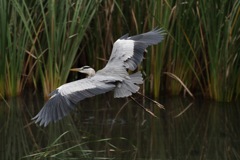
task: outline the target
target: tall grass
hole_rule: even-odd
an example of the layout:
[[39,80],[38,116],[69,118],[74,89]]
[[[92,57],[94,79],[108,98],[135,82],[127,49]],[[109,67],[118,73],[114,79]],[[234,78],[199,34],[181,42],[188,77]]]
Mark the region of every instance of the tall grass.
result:
[[66,81],[70,67],[71,67],[74,59],[78,52],[78,48],[86,30],[101,1],[90,0],[92,1],[60,1],[56,3],[54,0],[42,1],[35,1],[26,4],[25,1],[20,2],[15,0],[8,1],[0,1],[1,17],[1,32],[0,59],[1,63],[0,82],[0,94],[3,96],[12,96],[21,93],[27,81],[33,81],[37,84],[36,80],[40,80],[45,94],[46,95],[58,86]]
[[230,2],[226,1],[196,1],[192,0],[183,2],[171,0],[124,1],[118,0],[94,1],[74,0],[57,2],[53,0],[31,2],[12,0],[8,1],[4,0],[0,2],[1,15],[0,44],[0,91],[1,97],[19,94],[25,87],[32,86],[36,89],[42,88],[45,96],[61,84],[66,82],[71,66],[89,65],[97,69],[101,68],[107,63],[114,41],[127,32],[133,35],[148,31],[156,27],[163,27],[166,31],[165,39],[160,45],[149,48],[141,69],[145,72],[145,83],[143,92],[150,94],[157,98],[160,94],[179,95],[184,91],[184,87],[177,81],[161,73],[169,72],[179,78],[194,94],[198,94],[220,101],[231,101],[239,98],[240,90],[239,65],[240,61],[239,54],[240,50],[238,46],[240,40],[239,36],[240,18],[240,2],[236,0]]
[[210,97],[217,100],[227,101],[231,101],[232,99],[236,99],[239,95],[237,84],[239,84],[240,66],[239,68],[240,60],[240,49],[239,45],[240,41],[240,30],[239,32],[240,24],[240,1],[229,1],[225,0],[220,2],[212,2],[201,1],[198,6],[199,12],[198,17],[199,15],[201,38],[201,49],[203,56],[204,54],[206,72],[207,86],[208,92]]
[[[192,69],[189,65],[193,63],[193,56],[191,48],[194,46],[194,42],[187,43],[189,39],[194,40],[196,37],[196,32],[197,28],[196,17],[195,19],[196,13],[192,9],[194,6],[194,1],[187,3],[177,1],[173,4],[172,11],[172,16],[170,21],[169,30],[169,34],[173,37],[167,40],[168,45],[167,54],[166,70],[172,73],[178,77],[189,87],[192,83],[193,76],[192,73]],[[183,88],[181,84],[174,80],[169,77],[166,77],[166,90],[171,94],[180,94]]]
[[[159,6],[151,13],[160,13],[159,18],[155,15],[151,22],[153,23],[157,21],[159,24],[163,23],[168,25],[167,28],[168,35],[163,43],[164,48],[161,52],[157,51],[150,55],[152,58],[147,65],[154,66],[151,70],[154,82],[151,88],[153,88],[155,97],[158,97],[161,87],[165,88],[170,95],[177,94],[184,90],[183,86],[169,77],[164,77],[164,80],[161,84],[161,77],[159,76],[162,70],[173,73],[182,80],[187,87],[192,89],[197,93],[201,92],[202,95],[220,101],[231,101],[239,97],[239,76],[240,71],[239,66],[239,49],[238,44],[240,40],[239,33],[239,17],[239,1],[232,1],[230,4],[228,1],[220,2],[213,1],[209,3],[205,1],[198,2],[194,1],[183,2],[177,1],[160,1],[158,2],[153,2],[153,6]],[[159,54],[161,58],[157,58]]]
[[73,62],[75,57],[78,53],[78,48],[83,37],[86,29],[88,26],[98,7],[100,1],[91,0],[87,1],[82,0],[80,1],[59,1],[57,4],[54,0],[50,0],[46,3],[40,1],[40,11],[41,15],[40,20],[42,24],[41,29],[42,30],[41,37],[37,37],[41,40],[41,51],[38,56],[42,55],[40,59],[42,63],[38,63],[43,67],[39,67],[39,71],[42,84],[44,91],[44,95],[47,95],[58,86],[66,81],[68,74]]
[[1,43],[0,44],[0,93],[2,97],[5,95],[5,87],[4,89],[5,83],[5,76],[6,58],[6,54],[4,53],[6,49],[5,49],[7,45],[6,38],[7,37],[6,32],[8,26],[7,13],[6,15],[7,11],[8,5],[6,1],[0,1],[0,19],[1,23],[0,34],[1,35],[0,38]]
[[0,36],[1,43],[0,44],[0,62],[1,60],[0,69],[1,67],[0,76],[0,93],[3,97],[4,95],[9,96],[14,96],[18,94],[22,91],[24,79],[23,75],[23,71],[24,65],[25,51],[26,49],[31,42],[31,32],[27,29],[28,23],[27,18],[22,16],[25,12],[24,7],[25,3],[18,3],[18,1],[13,0],[11,1],[1,1],[0,4],[1,14],[0,18],[1,23]]
[[155,98],[159,97],[162,81],[162,74],[166,56],[168,54],[167,47],[168,40],[170,36],[167,36],[167,35],[169,31],[165,29],[167,29],[169,25],[168,23],[171,16],[171,9],[172,9],[168,1],[162,0],[160,1],[150,1],[150,4],[146,6],[148,13],[148,24],[149,28],[159,27],[163,27],[165,31],[163,31],[167,34],[165,35],[165,39],[160,45],[152,47],[150,53],[146,54],[146,61],[145,66],[146,70],[146,74],[151,76],[149,76],[149,85],[146,85],[146,87],[150,89],[145,91],[152,93]]
[[[239,38],[237,29],[239,25],[239,1],[228,3],[227,2],[219,4],[214,2],[208,3],[205,1],[197,2],[192,0],[184,2],[168,0],[156,1],[115,1],[103,1],[97,15],[93,20],[91,27],[88,31],[90,35],[86,41],[86,47],[87,53],[85,57],[89,63],[97,69],[101,67],[106,63],[111,51],[112,45],[116,39],[127,32],[131,35],[147,31],[157,26],[163,27],[168,34],[162,44],[157,47],[150,48],[145,56],[145,60],[143,63],[143,72],[146,71],[146,81],[145,85],[146,93],[154,95],[154,97],[158,97],[163,91],[171,95],[179,95],[185,90],[182,84],[168,76],[161,74],[164,71],[169,72],[177,76],[186,87],[194,91],[194,94],[200,94],[205,97],[209,97],[216,100],[229,101],[239,98],[239,80],[238,76],[240,71],[238,66],[239,58],[239,47],[237,47]],[[225,52],[232,53],[227,62],[229,65],[221,65],[232,77],[219,83],[217,76],[212,74],[213,66],[219,69],[218,65],[213,65],[215,61],[225,61],[226,57],[222,57],[223,54],[219,53],[219,49],[218,41],[208,44],[208,35],[215,37],[221,37],[226,43],[223,42],[219,43],[223,48],[221,52]],[[215,21],[221,16],[221,25]],[[211,10],[212,5],[221,9]],[[220,74],[221,70],[213,72]],[[222,28],[228,26],[228,30]],[[217,86],[224,86],[224,89]],[[93,27],[98,29],[93,31]],[[214,18],[215,14],[219,17]],[[216,94],[222,94],[220,97]],[[208,16],[210,13],[212,17]],[[212,30],[208,29],[210,26]]]

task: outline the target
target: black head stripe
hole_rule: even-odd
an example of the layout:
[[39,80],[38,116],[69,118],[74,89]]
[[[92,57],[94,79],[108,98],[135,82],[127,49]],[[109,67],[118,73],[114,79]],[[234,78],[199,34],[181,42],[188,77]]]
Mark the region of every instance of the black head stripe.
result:
[[88,69],[92,67],[87,66],[83,66],[82,69]]

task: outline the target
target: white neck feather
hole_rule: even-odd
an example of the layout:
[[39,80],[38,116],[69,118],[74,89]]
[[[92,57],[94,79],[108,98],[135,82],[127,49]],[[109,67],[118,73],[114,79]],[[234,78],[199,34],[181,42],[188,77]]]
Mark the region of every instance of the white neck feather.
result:
[[87,73],[88,77],[91,77],[95,75],[95,70],[93,68],[89,68]]

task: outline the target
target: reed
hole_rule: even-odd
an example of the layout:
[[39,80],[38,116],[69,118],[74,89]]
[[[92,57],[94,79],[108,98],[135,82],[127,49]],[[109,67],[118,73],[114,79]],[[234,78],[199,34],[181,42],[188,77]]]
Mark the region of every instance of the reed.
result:
[[[141,33],[149,30],[158,26],[163,26],[167,33],[165,39],[162,44],[149,49],[143,62],[143,71],[146,71],[146,82],[143,92],[154,95],[157,98],[163,91],[171,95],[178,95],[185,90],[182,84],[194,92],[194,94],[201,95],[217,100],[230,101],[239,97],[239,87],[236,87],[239,82],[238,78],[229,78],[221,84],[222,87],[226,83],[231,84],[231,88],[227,89],[228,94],[224,93],[226,90],[219,90],[214,93],[221,93],[230,98],[224,100],[223,96],[217,98],[212,94],[213,90],[210,83],[211,76],[216,77],[211,73],[213,61],[220,58],[224,60],[225,58],[218,54],[217,50],[211,50],[206,43],[208,38],[205,32],[214,37],[218,36],[221,37],[229,32],[228,36],[233,35],[236,37],[231,42],[236,53],[230,56],[233,62],[228,61],[229,64],[228,71],[232,69],[235,75],[239,75],[239,70],[237,66],[239,59],[239,50],[236,46],[238,39],[236,27],[239,25],[237,20],[239,17],[239,2],[226,4],[222,3],[222,10],[227,11],[222,13],[222,17],[227,15],[232,16],[231,21],[234,25],[231,32],[227,29],[217,33],[217,27],[210,31],[203,25],[203,19],[202,14],[204,13],[206,22],[206,26],[210,26],[215,21],[210,21],[215,17],[208,17],[209,13],[213,16],[218,15],[218,11],[211,10],[209,6],[214,6],[214,2],[208,3],[209,9],[204,8],[205,2],[188,1],[184,2],[167,0],[157,1],[148,1],[103,1],[97,15],[94,19],[90,29],[88,29],[89,36],[86,42],[87,53],[85,57],[89,63],[93,65],[96,69],[103,67],[111,53],[112,45],[116,39],[127,32],[131,35]],[[166,75],[160,74],[164,71],[172,74],[180,79],[182,83],[171,78]],[[215,88],[219,85],[218,81],[214,82]],[[216,56],[209,59],[211,53]],[[95,33],[91,28],[96,28]],[[224,44],[229,47],[229,44],[221,42]],[[229,42],[231,37],[227,37]],[[213,42],[210,46],[214,46]],[[106,23],[100,23],[104,21]],[[97,58],[97,60],[91,60]]]
[[239,36],[240,20],[240,4],[239,0],[216,2],[196,1],[192,0],[184,2],[168,0],[152,1],[126,1],[116,0],[96,1],[92,0],[88,1],[79,0],[61,1],[57,3],[53,0],[43,1],[20,2],[16,0],[0,1],[0,18],[1,22],[0,37],[0,91],[1,97],[20,94],[25,87],[32,86],[36,89],[42,88],[45,96],[60,85],[66,82],[70,68],[74,65],[79,66],[87,64],[97,69],[101,68],[107,63],[114,41],[127,32],[133,35],[148,31],[156,27],[163,27],[166,32],[165,40],[159,45],[149,48],[141,69],[146,72],[144,88],[143,92],[157,98],[163,92],[172,95],[179,95],[184,91],[184,87],[177,81],[161,73],[168,72],[179,78],[182,83],[195,94],[200,94],[207,98],[211,98],[220,101],[231,101],[239,98],[240,92],[239,65],[240,61],[238,44],[240,40]]
[[[28,48],[33,43],[32,34],[32,26],[31,24],[32,20],[30,15],[29,10],[32,4],[26,4],[25,1],[21,2],[14,0],[9,1],[1,1],[0,8],[1,6],[1,43],[0,47],[1,65],[0,87],[2,95],[10,96],[14,96],[20,94],[24,87],[24,85],[27,80],[24,71],[24,67],[28,67],[28,63],[25,60],[26,55]],[[3,93],[2,91],[3,88]]]
[[57,3],[53,0],[49,0],[46,4],[39,0],[40,10],[40,20],[42,25],[39,30],[42,30],[38,38],[41,43],[41,51],[38,56],[41,56],[39,66],[38,68],[43,89],[45,97],[53,90],[66,81],[69,71],[73,63],[75,57],[78,53],[78,48],[88,26],[98,7],[100,1],[91,0],[89,1],[60,1]]
[[169,1],[162,0],[160,1],[150,1],[150,4],[146,6],[148,13],[148,21],[146,22],[149,26],[149,28],[159,27],[163,27],[164,32],[166,33],[165,38],[165,39],[160,45],[152,47],[150,53],[146,55],[146,61],[145,66],[147,75],[150,75],[149,82],[151,83],[147,83],[150,85],[146,85],[146,89],[147,93],[152,93],[155,98],[159,97],[161,88],[162,80],[162,74],[161,74],[164,68],[165,60],[168,51],[167,50],[167,45],[170,41],[169,40],[170,36],[167,36],[168,32],[169,32],[167,29],[169,24],[168,23],[170,19],[171,15],[172,8],[169,3]]
[[225,0],[220,2],[213,2],[200,1],[198,7],[199,11],[198,15],[200,23],[201,43],[201,50],[205,61],[204,63],[206,70],[206,74],[207,85],[206,92],[208,92],[210,98],[220,101],[230,101],[236,99],[239,95],[239,88],[236,86],[239,82],[239,69],[240,57],[239,55],[240,51],[239,46],[240,40],[239,36],[240,20],[240,1],[230,1]]
[[[82,142],[81,136],[75,125],[69,125],[69,122],[73,124],[75,124],[73,122],[69,121],[71,119],[67,119],[67,123],[55,124],[50,127],[49,128],[49,134],[50,132],[48,139],[46,139],[39,134],[43,134],[39,132],[38,131],[37,136],[33,137],[39,139],[36,139],[37,144],[35,144],[35,147],[32,152],[30,152],[23,157],[24,158],[29,159],[55,159],[73,159],[77,157],[81,159],[88,159],[90,158],[89,153],[85,152],[87,149],[86,143]],[[44,146],[46,147],[41,147]]]
[[0,44],[0,91],[1,97],[4,97],[5,93],[5,77],[6,59],[6,55],[5,53],[7,44],[6,39],[7,41],[7,32],[8,24],[7,9],[9,5],[7,2],[8,1],[1,1],[0,4],[0,22],[1,20],[0,35],[1,35],[0,38],[1,43]]
[[[158,2],[157,12],[153,10],[153,13],[161,13],[162,19],[158,18],[159,21],[166,24],[166,20],[168,20],[168,25],[167,27],[168,35],[163,43],[165,55],[162,55],[158,52],[152,55],[151,61],[148,61],[148,66],[159,66],[157,67],[152,67],[150,73],[152,73],[154,82],[151,86],[153,89],[155,97],[158,97],[160,87],[164,87],[169,94],[174,95],[179,95],[184,89],[182,85],[176,81],[170,79],[170,77],[164,77],[165,81],[161,82],[160,74],[163,67],[167,71],[179,77],[184,84],[189,88],[193,90],[197,93],[201,92],[203,96],[212,98],[218,101],[229,101],[236,100],[236,97],[239,97],[238,88],[239,76],[239,47],[236,46],[239,42],[239,5],[239,1],[229,3],[226,1],[223,3],[216,3],[214,2],[208,3],[204,1],[198,2],[193,1],[183,2],[163,1],[162,3]],[[156,56],[161,55],[162,61]],[[161,6],[164,4],[169,7],[163,7]],[[154,23],[154,19],[150,22]],[[160,12],[165,10],[165,12]]]
[[[193,53],[195,50],[196,41],[195,43],[196,35],[196,27],[197,25],[195,15],[197,14],[192,9],[194,5],[194,1],[190,1],[185,3],[177,1],[175,2],[169,2],[170,8],[171,9],[170,14],[168,18],[168,28],[167,26],[168,35],[165,40],[166,46],[164,46],[166,54],[165,58],[162,63],[165,61],[164,68],[166,71],[171,73],[180,78],[183,83],[189,88],[192,84],[193,74],[191,65],[193,65],[194,58]],[[174,95],[178,95],[183,90],[183,86],[178,82],[174,80],[169,77],[164,77],[165,81],[164,83],[165,89],[169,94]]]

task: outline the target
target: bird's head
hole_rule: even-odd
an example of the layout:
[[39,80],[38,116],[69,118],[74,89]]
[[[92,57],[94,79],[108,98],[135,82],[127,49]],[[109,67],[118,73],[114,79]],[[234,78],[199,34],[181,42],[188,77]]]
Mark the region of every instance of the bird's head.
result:
[[80,68],[74,68],[70,69],[70,71],[74,71],[86,74],[89,76],[87,77],[91,77],[95,75],[95,70],[92,68],[88,66],[84,66]]

